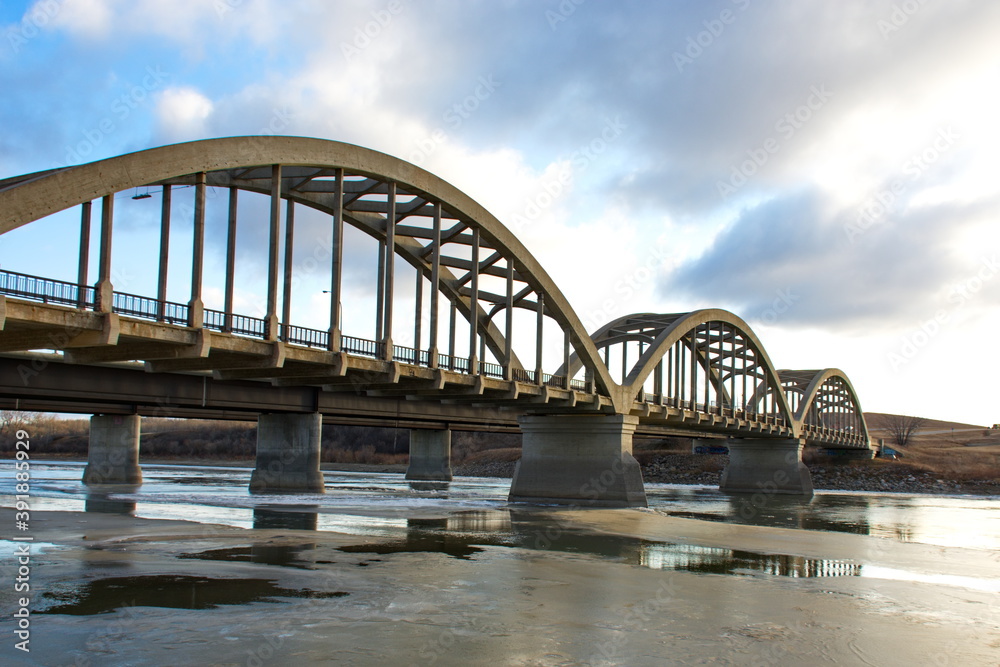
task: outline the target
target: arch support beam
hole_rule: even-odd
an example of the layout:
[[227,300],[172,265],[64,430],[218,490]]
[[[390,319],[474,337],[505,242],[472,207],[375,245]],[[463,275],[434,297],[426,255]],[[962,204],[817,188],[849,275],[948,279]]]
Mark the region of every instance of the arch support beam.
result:
[[638,417],[625,415],[603,416],[554,415],[550,416],[525,416],[518,419],[523,436],[523,453],[515,471],[509,496],[509,502],[565,504],[583,507],[645,507],[647,503],[639,463],[632,457],[632,436],[638,424]]
[[720,490],[727,493],[746,493],[783,494],[813,496],[813,487],[809,471],[802,461],[803,441],[799,439],[731,438],[726,443],[729,450],[729,462],[721,477]]

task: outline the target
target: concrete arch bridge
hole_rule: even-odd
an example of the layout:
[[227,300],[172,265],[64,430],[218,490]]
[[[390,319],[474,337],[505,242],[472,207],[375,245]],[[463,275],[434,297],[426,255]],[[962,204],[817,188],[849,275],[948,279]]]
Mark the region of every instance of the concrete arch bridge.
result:
[[[632,434],[685,434],[726,439],[732,457],[722,483],[725,490],[812,493],[800,452],[805,444],[870,453],[869,435],[857,397],[845,373],[835,369],[797,371],[777,369],[750,327],[734,314],[719,309],[622,317],[589,334],[558,286],[512,232],[478,203],[435,175],[388,155],[344,143],[297,137],[232,137],[172,145],[0,181],[0,235],[31,225],[79,224],[79,238],[66,238],[65,261],[5,257],[0,245],[0,266],[17,262],[21,271],[0,271],[0,406],[99,413],[92,423],[88,482],[133,482],[142,477],[138,464],[138,415],[260,417],[254,490],[323,490],[318,466],[320,423],[399,423],[411,428],[410,478],[449,479],[450,429],[521,429],[525,450],[511,489],[511,500],[621,505],[646,503],[639,467],[631,453]],[[141,257],[114,251],[116,239],[136,228],[159,238]],[[123,286],[115,269],[130,262],[143,268]],[[368,255],[375,273],[359,280],[358,258]],[[177,272],[177,238],[184,238],[182,275]]]

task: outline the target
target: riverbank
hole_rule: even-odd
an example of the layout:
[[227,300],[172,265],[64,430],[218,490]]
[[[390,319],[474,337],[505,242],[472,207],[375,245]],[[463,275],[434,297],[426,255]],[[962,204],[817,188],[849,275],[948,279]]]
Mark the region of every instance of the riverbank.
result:
[[[935,474],[895,461],[872,460],[845,462],[813,462],[808,464],[814,487],[818,490],[830,490],[907,493],[930,493],[996,496],[1000,495],[1000,479],[964,480],[946,480]],[[723,455],[657,454],[641,465],[644,482],[718,486],[728,457]],[[455,471],[457,475],[492,477],[512,477],[516,463],[507,461],[484,461],[456,466]]]
[[[954,480],[943,478],[940,474],[920,469],[902,462],[881,460],[840,462],[827,459],[821,462],[813,461],[808,463],[815,490],[1000,496],[1000,478],[969,480]],[[655,483],[718,486],[727,460],[726,455],[698,455],[673,453],[645,457],[641,464],[643,481]],[[454,464],[453,469],[455,476],[512,478],[517,461],[480,460],[475,462]],[[144,464],[199,465],[252,468],[255,461],[247,460],[174,458],[151,457],[140,460]],[[406,464],[338,463],[323,462],[320,468],[325,471],[369,472],[403,474],[407,468]],[[87,462],[77,457],[52,457],[38,456],[36,460]]]

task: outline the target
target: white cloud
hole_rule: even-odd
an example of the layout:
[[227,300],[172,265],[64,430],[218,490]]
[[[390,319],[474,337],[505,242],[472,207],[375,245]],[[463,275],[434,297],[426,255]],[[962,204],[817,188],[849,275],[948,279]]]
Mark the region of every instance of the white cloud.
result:
[[214,108],[212,101],[199,91],[191,87],[172,87],[155,96],[156,114],[160,132],[171,141],[175,141],[207,137],[207,125]]

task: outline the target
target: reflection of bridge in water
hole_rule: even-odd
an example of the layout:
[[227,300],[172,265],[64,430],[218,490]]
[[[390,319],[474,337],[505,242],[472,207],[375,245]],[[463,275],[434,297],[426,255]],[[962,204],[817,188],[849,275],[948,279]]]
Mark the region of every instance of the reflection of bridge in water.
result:
[[[580,531],[565,525],[556,528],[548,516],[506,510],[473,510],[454,513],[442,518],[409,518],[405,520],[405,536],[333,548],[303,538],[302,534],[256,542],[251,545],[209,549],[181,554],[179,558],[251,563],[313,569],[337,562],[337,552],[361,555],[363,564],[379,556],[410,553],[441,554],[454,558],[469,559],[493,547],[551,551],[600,557],[658,570],[683,571],[706,574],[741,575],[765,574],[773,576],[799,578],[861,576],[861,565],[852,561],[810,558],[783,554],[767,554],[725,548],[651,541],[633,537]],[[317,531],[322,513],[316,506],[277,506],[270,508],[257,506],[253,510],[253,529]],[[134,510],[135,502],[105,499],[100,502],[87,501],[87,512],[126,513]]]
[[[139,416],[258,418],[257,466],[250,486],[257,491],[323,491],[318,462],[321,423],[395,424],[411,429],[410,479],[448,480],[451,429],[522,430],[524,450],[510,493],[511,500],[619,505],[646,503],[639,467],[631,454],[633,433],[698,435],[725,439],[731,453],[723,489],[808,494],[813,490],[800,454],[805,444],[870,453],[869,437],[859,403],[847,377],[838,370],[778,370],[746,322],[718,308],[678,314],[637,314],[617,319],[590,335],[554,282],[514,235],[476,202],[434,175],[390,156],[337,142],[287,137],[243,137],[180,144],[0,181],[0,234],[80,209],[79,259],[73,277],[0,271],[0,405],[20,409],[93,413],[87,483],[138,483]],[[160,201],[160,246],[147,263],[157,267],[156,296],[115,290],[112,245],[117,217],[141,220],[146,213],[126,195],[136,187]],[[267,249],[257,258],[266,268],[258,314],[236,313],[237,292],[254,292],[253,280],[237,283],[237,234],[254,236],[257,209],[267,221]],[[168,300],[171,230],[182,210],[193,226],[188,300]],[[294,286],[320,273],[329,287],[323,329],[292,323]],[[375,301],[344,309],[351,296],[344,267],[366,248],[376,254]],[[327,233],[307,260],[296,263],[296,218],[322,215]],[[205,281],[206,229],[224,229],[226,254],[223,285]],[[93,282],[90,259],[92,203],[100,199],[99,249]],[[228,192],[225,210],[210,211],[209,192]],[[315,302],[298,294],[315,322]],[[374,331],[366,338],[346,331]]]

